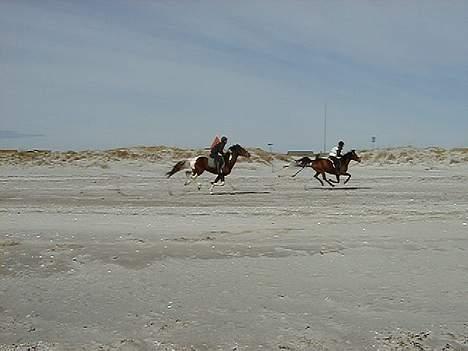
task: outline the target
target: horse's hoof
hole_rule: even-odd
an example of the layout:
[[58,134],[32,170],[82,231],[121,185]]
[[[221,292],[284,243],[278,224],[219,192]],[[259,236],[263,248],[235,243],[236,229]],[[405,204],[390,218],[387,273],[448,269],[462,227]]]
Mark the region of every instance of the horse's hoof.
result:
[[218,185],[220,186],[224,186],[225,184],[225,182],[223,181]]
[[197,187],[200,192],[201,189],[201,185],[198,185]]

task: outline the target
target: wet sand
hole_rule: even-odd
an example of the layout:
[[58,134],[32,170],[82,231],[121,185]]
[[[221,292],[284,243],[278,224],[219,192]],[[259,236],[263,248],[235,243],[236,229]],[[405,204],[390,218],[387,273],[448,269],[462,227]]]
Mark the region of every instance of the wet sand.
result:
[[461,165],[426,168],[414,166],[351,166],[352,179],[348,185],[335,188],[321,187],[308,169],[294,179],[288,176],[296,169],[280,169],[280,164],[275,165],[275,173],[267,166],[245,163],[238,165],[225,186],[209,196],[208,183],[212,176],[203,175],[201,192],[195,186],[183,187],[183,174],[167,180],[163,175],[171,163],[115,162],[106,167],[43,166],[39,167],[1,166],[0,174],[0,350],[27,349],[32,346],[37,350],[213,350],[468,350],[468,166]]

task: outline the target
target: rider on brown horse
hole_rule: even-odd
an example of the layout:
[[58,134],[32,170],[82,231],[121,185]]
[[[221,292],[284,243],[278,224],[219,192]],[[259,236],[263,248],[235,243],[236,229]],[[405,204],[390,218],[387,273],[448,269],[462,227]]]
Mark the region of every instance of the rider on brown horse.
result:
[[210,157],[214,159],[217,170],[219,176],[221,181],[224,182],[223,168],[224,166],[224,148],[226,145],[228,140],[226,136],[223,136],[220,142],[216,144],[211,148]]
[[344,145],[344,141],[339,141],[338,145],[332,148],[329,154],[329,159],[333,162],[337,176],[338,175],[340,174],[340,168],[341,164],[340,159],[342,156],[342,150]]

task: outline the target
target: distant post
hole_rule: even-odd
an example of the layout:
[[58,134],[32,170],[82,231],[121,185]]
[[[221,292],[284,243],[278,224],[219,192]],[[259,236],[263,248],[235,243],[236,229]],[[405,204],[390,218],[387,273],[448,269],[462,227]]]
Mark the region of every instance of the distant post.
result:
[[375,146],[376,138],[377,137],[373,136],[371,137],[372,147],[374,150],[375,148]]
[[327,104],[325,104],[324,107],[324,127],[323,144],[323,152],[325,153],[327,149],[326,143],[327,144],[326,138],[327,134]]
[[274,172],[273,159],[273,143],[269,143],[266,145],[268,145],[271,158],[271,163],[272,173]]

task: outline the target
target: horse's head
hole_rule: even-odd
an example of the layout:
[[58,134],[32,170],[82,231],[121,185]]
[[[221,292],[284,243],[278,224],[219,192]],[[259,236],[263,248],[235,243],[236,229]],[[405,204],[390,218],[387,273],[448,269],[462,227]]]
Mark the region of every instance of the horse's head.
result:
[[354,161],[361,162],[361,158],[357,155],[356,151],[354,149],[348,152],[349,155],[350,153],[350,159]]
[[248,151],[238,144],[232,145],[234,146],[229,147],[229,152],[230,150],[233,154],[237,154],[239,156],[245,157],[249,158],[250,157],[250,153]]

